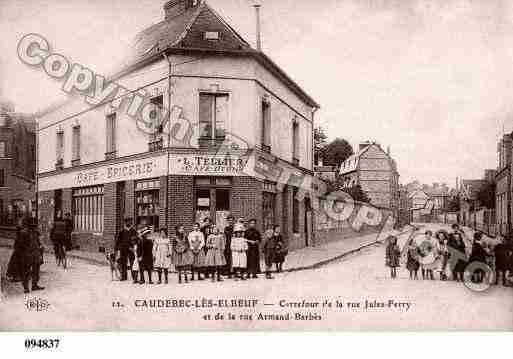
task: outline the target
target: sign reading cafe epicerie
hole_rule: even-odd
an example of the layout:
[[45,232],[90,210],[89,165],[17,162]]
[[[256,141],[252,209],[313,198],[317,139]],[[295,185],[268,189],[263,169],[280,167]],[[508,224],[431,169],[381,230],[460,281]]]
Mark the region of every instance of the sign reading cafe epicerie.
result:
[[[103,184],[113,182],[135,180],[164,176],[167,174],[168,167],[166,166],[167,156],[163,155],[160,156],[137,160],[127,161],[122,163],[101,165],[90,169],[84,170],[79,169],[46,175],[39,176],[39,191],[44,191],[62,188],[79,187]],[[228,155],[224,156],[220,155],[182,155],[172,154],[169,159],[169,174],[188,175],[228,175],[233,176],[244,175],[243,171],[247,162],[247,158],[242,158]]]

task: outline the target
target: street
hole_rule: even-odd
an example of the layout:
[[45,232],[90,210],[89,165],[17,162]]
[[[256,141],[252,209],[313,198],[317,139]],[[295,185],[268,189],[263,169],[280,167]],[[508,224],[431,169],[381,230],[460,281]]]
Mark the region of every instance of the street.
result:
[[[176,275],[170,275],[170,285],[135,285],[130,282],[111,281],[109,268],[75,260],[67,271],[56,267],[53,258],[46,256],[40,284],[46,287],[44,291],[32,293],[26,298],[40,297],[50,303],[46,311],[27,310],[21,284],[8,283],[8,295],[0,304],[0,330],[190,330],[194,329],[215,330],[418,330],[513,330],[513,288],[495,287],[480,293],[471,291],[460,283],[453,282],[410,280],[404,265],[399,269],[397,280],[390,279],[389,269],[384,265],[384,245],[375,245],[318,269],[276,274],[274,280],[265,280],[263,274],[259,279],[246,281],[225,280],[221,283],[213,283],[208,280],[178,285]],[[10,254],[10,250],[1,247],[0,253],[3,263]],[[425,228],[438,229],[440,225],[429,225]],[[161,303],[165,307],[155,308],[150,306]],[[406,234],[398,242],[406,240]],[[195,307],[182,308],[189,304]]]

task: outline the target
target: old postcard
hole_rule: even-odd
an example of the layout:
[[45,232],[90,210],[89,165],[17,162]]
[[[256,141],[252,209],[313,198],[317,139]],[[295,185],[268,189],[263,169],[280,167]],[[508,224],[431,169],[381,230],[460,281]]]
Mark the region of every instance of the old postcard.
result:
[[[0,1],[0,278],[0,331],[513,331],[513,131],[513,41],[513,3],[500,0],[169,0],[53,0],[45,1]],[[31,339],[25,342],[27,348],[56,348],[58,339]]]

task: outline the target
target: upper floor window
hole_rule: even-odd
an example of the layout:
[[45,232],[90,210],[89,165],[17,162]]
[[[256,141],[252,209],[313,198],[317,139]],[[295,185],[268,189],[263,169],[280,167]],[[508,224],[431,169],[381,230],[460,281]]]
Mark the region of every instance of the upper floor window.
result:
[[271,122],[270,103],[267,99],[263,99],[261,103],[261,126],[262,130],[261,137],[261,144],[263,149],[270,152],[271,144]]
[[106,152],[107,158],[116,152],[116,113],[113,113],[106,116]]
[[224,141],[226,134],[226,127],[228,120],[228,104],[229,96],[225,93],[201,93],[199,97],[199,113],[200,135],[200,145],[205,144],[209,145]]
[[5,174],[4,169],[0,169],[0,187],[5,187]]
[[7,149],[6,142],[4,141],[0,141],[0,158],[8,157],[7,156],[7,152],[6,147]]
[[299,124],[296,119],[293,121],[292,130],[292,152],[293,162],[295,165],[299,165]]
[[163,122],[164,119],[162,117],[164,113],[163,108],[163,94],[151,98],[150,103],[154,106],[150,112],[149,117],[152,122],[151,126],[150,145],[150,151],[162,149]]
[[64,156],[64,132],[63,130],[59,130],[56,135],[56,160],[58,164],[61,164],[63,160]]
[[79,160],[80,158],[80,125],[79,127],[78,125],[73,127],[72,146],[72,161]]

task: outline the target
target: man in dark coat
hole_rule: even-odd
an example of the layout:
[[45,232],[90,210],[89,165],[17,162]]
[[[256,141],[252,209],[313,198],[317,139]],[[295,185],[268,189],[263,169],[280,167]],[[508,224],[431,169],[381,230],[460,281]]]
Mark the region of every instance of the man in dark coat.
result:
[[64,218],[65,226],[65,249],[68,251],[72,250],[72,241],[73,223],[70,212],[66,213]]
[[231,240],[233,235],[234,225],[234,218],[231,214],[227,218],[228,225],[224,228],[225,240],[225,247],[224,252],[226,263],[223,271],[225,275],[227,275],[230,279],[232,276],[232,259],[231,244]]
[[66,235],[66,222],[61,216],[60,211],[56,217],[53,224],[52,229],[51,227],[50,237],[54,247],[54,251],[57,262],[57,265],[63,264],[63,267],[66,268],[67,266],[66,255],[65,251]]
[[[125,225],[123,229],[118,233],[116,240],[114,251],[117,254],[119,267],[121,277],[120,281],[126,281],[127,277],[128,265],[132,268],[135,257],[133,250],[134,245],[137,238],[137,231],[133,227],[131,218],[127,218],[125,221]],[[135,281],[137,278],[131,278]]]
[[39,239],[39,234],[37,231],[37,219],[28,217],[26,225],[20,232],[20,241],[18,249],[20,252],[20,258],[22,269],[22,280],[24,291],[24,293],[29,293],[29,281],[32,280],[32,291],[41,290],[45,288],[38,285],[40,273],[40,266],[42,263],[42,251]]
[[245,237],[248,243],[247,258],[247,277],[249,280],[250,275],[254,278],[258,278],[257,272],[258,274],[260,271],[260,244],[262,239],[260,233],[256,227],[256,219],[251,219],[249,222],[249,228],[245,232]]

